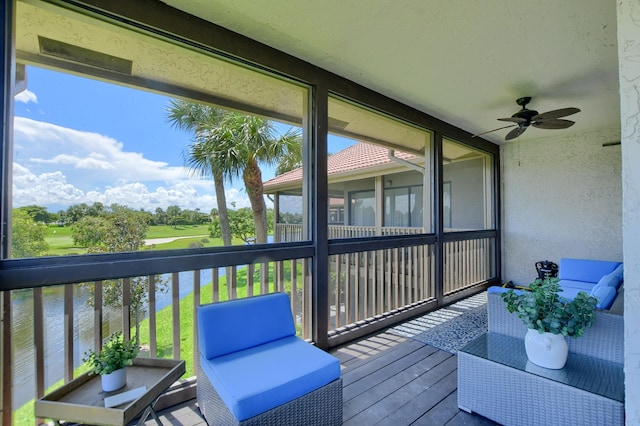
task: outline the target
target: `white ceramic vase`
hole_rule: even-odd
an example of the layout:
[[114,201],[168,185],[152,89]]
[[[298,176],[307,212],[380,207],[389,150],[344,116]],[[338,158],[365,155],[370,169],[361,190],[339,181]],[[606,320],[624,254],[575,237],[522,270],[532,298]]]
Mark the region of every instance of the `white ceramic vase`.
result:
[[568,354],[568,345],[564,336],[560,334],[555,334],[547,332],[541,334],[536,330],[532,329],[528,329],[525,338],[525,349],[529,360],[536,365],[550,369],[562,369],[566,363]]
[[104,392],[109,392],[114,391],[123,387],[126,383],[126,368],[122,368],[113,372],[109,374],[105,374],[101,376],[102,388]]

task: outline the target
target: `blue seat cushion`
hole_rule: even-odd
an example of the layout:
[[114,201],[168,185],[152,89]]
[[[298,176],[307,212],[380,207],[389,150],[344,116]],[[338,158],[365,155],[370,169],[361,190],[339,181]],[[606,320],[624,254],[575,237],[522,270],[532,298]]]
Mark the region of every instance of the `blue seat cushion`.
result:
[[207,360],[201,356],[201,367],[223,401],[239,422],[245,420],[311,392],[339,378],[340,374],[340,364],[338,359],[305,341],[295,336],[291,336],[238,352]]
[[584,292],[588,294],[590,294],[590,290],[585,291],[584,289],[568,287],[566,288],[563,287],[561,292],[558,293],[560,297],[568,300],[572,300],[576,297],[579,292]]
[[583,290],[587,292],[590,292],[596,284],[595,282],[588,282],[568,280],[562,280],[558,282],[562,289],[566,289],[570,288]]

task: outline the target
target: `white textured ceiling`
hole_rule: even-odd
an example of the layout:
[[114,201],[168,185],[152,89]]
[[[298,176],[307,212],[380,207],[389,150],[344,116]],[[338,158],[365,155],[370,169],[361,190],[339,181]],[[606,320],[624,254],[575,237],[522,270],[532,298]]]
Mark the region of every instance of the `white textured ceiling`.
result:
[[[506,124],[495,119],[510,116],[520,108],[514,101],[523,96],[534,97],[528,107],[542,112],[572,106],[580,108],[581,112],[570,117],[577,124],[566,130],[528,129],[521,138],[538,138],[561,132],[578,132],[619,125],[619,110],[616,23],[616,6],[614,0],[367,0],[232,0],[166,0],[165,3],[293,55],[474,133],[486,131]],[[485,135],[490,140],[502,144],[508,129]]]

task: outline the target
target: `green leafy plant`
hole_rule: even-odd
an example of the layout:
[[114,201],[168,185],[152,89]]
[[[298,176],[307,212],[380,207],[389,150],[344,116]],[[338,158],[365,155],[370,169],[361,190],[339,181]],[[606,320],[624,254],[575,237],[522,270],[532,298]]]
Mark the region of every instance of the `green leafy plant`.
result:
[[558,279],[548,277],[544,279],[537,279],[529,285],[530,290],[525,290],[517,293],[512,289],[502,294],[502,298],[507,305],[507,310],[512,313],[516,312],[519,317],[529,329],[534,329],[541,333],[548,332],[576,338],[583,335],[585,329],[591,326],[595,318],[594,310],[598,300],[584,292],[579,292],[571,302],[559,295],[562,290]]
[[83,360],[89,367],[91,374],[103,375],[108,374],[120,369],[133,365],[133,359],[137,356],[139,349],[137,339],[125,342],[121,332],[117,332],[112,334],[107,342],[99,353],[96,353],[92,350],[85,352]]

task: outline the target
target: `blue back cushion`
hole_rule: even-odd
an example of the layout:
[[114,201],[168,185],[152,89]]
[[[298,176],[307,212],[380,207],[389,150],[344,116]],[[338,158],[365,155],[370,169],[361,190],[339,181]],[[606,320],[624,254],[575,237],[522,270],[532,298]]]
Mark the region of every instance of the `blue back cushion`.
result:
[[295,336],[291,336],[237,353],[234,353],[209,360],[201,360],[201,367],[226,405],[237,420],[242,421],[304,395],[329,383],[340,377],[340,361],[333,356]]
[[620,264],[620,262],[602,261],[596,260],[576,259],[562,258],[560,260],[559,271],[559,280],[567,280],[588,282],[597,283],[603,276],[608,274],[615,270]]
[[208,359],[250,348],[289,336],[294,336],[296,332],[288,295],[280,292],[267,295],[259,296],[199,306],[197,314],[198,324],[198,342],[200,352],[204,358]]

